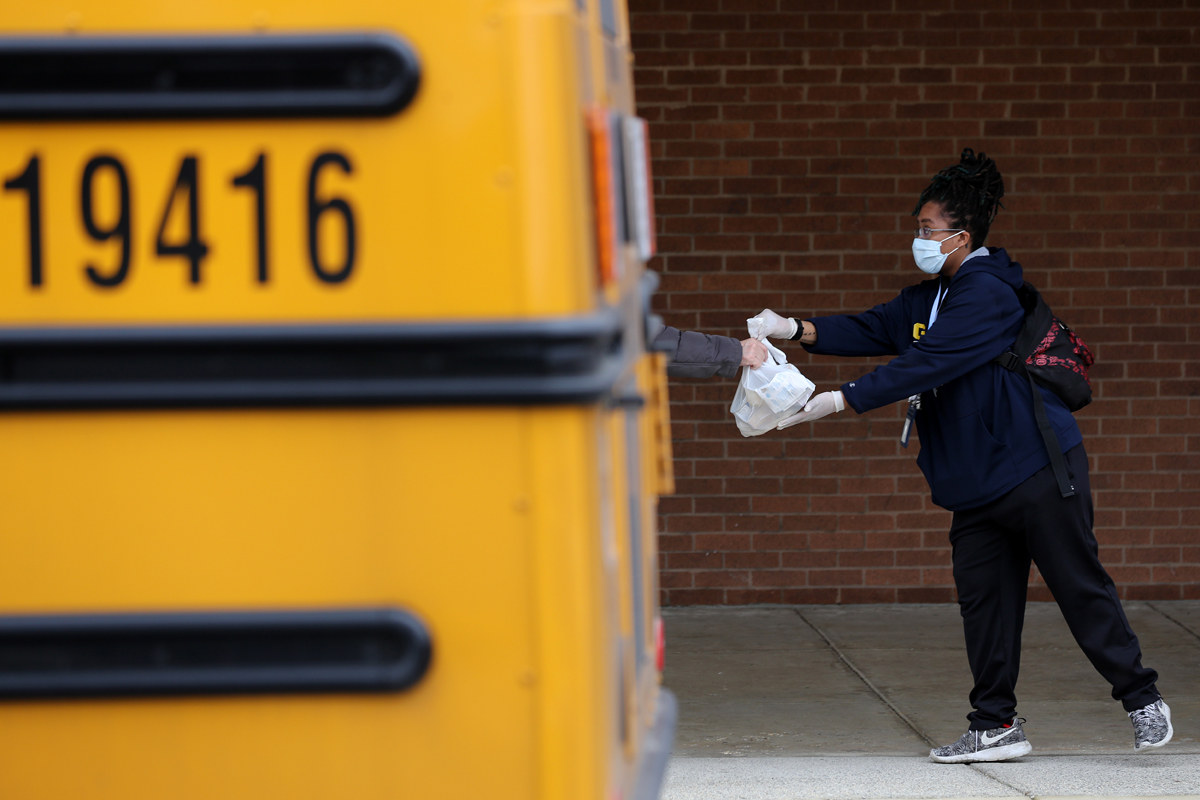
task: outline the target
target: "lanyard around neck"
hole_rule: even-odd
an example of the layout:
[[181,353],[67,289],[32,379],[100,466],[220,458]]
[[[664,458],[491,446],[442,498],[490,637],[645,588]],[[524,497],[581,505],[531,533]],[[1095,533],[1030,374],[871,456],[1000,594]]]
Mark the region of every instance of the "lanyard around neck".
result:
[[947,286],[939,285],[939,290],[931,311],[927,329],[932,327],[938,316],[939,309],[943,299],[948,290]]

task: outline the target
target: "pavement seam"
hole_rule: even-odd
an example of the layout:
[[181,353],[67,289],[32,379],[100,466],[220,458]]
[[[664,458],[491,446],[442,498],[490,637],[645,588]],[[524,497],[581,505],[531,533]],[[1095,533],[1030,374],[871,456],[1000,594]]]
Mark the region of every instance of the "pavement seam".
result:
[[[880,690],[849,659],[823,631],[811,621],[797,608],[792,608],[796,615],[817,634],[846,667],[850,669],[876,697],[890,709],[906,726],[933,748],[938,747],[937,743],[910,719]],[[1032,797],[1028,793],[1000,778],[985,771],[976,764],[968,763],[967,766],[978,774],[1003,786],[1022,796]]]
[[860,671],[823,631],[812,622],[798,608],[792,608],[796,615],[817,634],[837,657],[857,676],[870,691],[894,713],[906,726],[932,747],[938,747],[937,743],[915,724]]
[[[1023,795],[1027,797],[1033,797],[1035,796],[1004,780],[983,770],[980,764],[972,763],[966,765],[979,774],[984,776],[1010,789],[1019,795]],[[989,762],[992,763],[1002,763],[1000,762]]]
[[1200,634],[1193,630],[1184,623],[1169,614],[1156,606],[1153,602],[1146,601],[1145,605],[1174,623],[1196,639],[1200,640]]

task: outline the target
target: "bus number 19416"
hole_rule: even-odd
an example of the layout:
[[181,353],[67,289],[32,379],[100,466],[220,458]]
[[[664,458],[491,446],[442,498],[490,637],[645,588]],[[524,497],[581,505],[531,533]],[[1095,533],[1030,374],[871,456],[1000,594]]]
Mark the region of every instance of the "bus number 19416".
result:
[[[88,236],[100,243],[115,239],[120,243],[120,256],[116,263],[104,267],[89,263],[82,266],[88,282],[105,290],[120,286],[129,278],[133,235],[130,183],[127,169],[119,157],[103,153],[88,160],[81,174],[79,194],[81,220]],[[352,162],[342,153],[331,151],[318,154],[310,164],[307,185],[307,247],[309,264],[317,280],[334,285],[348,280],[354,271],[356,251],[355,213],[349,201],[342,197],[320,198],[316,191],[321,170],[333,168],[352,175]],[[155,240],[155,253],[161,257],[181,257],[188,263],[188,281],[195,286],[203,283],[203,264],[210,250],[201,232],[198,156],[185,154],[181,160],[174,183],[167,198]],[[40,287],[44,284],[41,159],[36,153],[30,157],[23,171],[3,183],[5,191],[25,193],[27,203],[28,277],[30,287]],[[231,187],[250,190],[254,194],[256,281],[262,284],[269,283],[267,155],[262,152],[244,173],[231,177]],[[322,264],[320,257],[320,218],[329,212],[340,216],[345,230],[344,251],[339,264]],[[114,222],[104,226],[97,221],[93,194],[97,174],[109,172],[116,185],[118,213]],[[166,233],[177,199],[186,205],[186,239],[168,243]]]

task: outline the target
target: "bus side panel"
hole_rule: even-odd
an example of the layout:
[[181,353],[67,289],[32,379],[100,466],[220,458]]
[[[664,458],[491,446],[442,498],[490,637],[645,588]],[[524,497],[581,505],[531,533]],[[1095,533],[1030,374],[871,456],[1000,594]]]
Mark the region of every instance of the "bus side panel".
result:
[[539,797],[545,800],[607,800],[616,727],[615,618],[613,611],[617,563],[607,544],[605,489],[611,479],[611,467],[604,449],[601,427],[605,413],[601,408],[583,407],[540,412],[529,416],[532,512],[535,535],[535,585],[537,594],[538,704],[539,741],[538,746]]
[[422,682],[401,694],[276,696],[0,702],[0,797],[27,800],[74,797],[108,800],[240,798],[529,797],[534,795],[533,601],[525,435],[527,410],[424,410],[123,413],[0,415],[0,506],[6,511],[0,538],[0,614],[358,608],[396,607],[414,613],[428,625],[433,641],[433,662]]

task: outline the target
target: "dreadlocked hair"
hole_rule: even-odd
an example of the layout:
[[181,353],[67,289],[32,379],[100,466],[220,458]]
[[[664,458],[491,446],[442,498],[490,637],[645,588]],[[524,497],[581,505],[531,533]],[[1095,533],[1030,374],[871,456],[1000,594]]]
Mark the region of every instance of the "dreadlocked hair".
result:
[[1003,179],[994,161],[981,152],[977,155],[969,147],[962,151],[960,162],[937,173],[922,193],[911,215],[916,216],[925,203],[934,202],[940,204],[951,225],[969,232],[973,248],[983,247],[992,222],[1003,205],[1000,201],[1004,194]]

